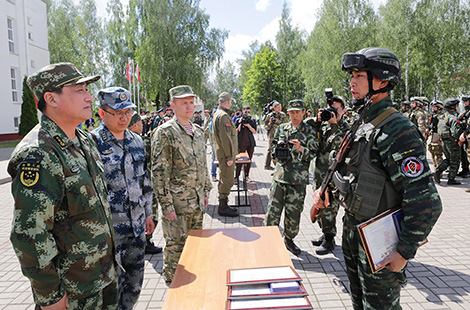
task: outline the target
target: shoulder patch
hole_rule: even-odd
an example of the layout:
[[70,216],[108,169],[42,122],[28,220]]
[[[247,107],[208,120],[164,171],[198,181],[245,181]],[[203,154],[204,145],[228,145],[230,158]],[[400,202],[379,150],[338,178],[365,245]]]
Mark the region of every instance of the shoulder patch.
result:
[[39,163],[35,163],[25,162],[27,163],[22,163],[20,167],[20,173],[19,177],[20,179],[20,183],[24,185],[26,187],[30,188],[36,185],[38,182],[40,178],[40,169],[41,165]]
[[227,126],[231,126],[231,123],[228,122],[224,125]]
[[401,169],[403,174],[408,177],[413,178],[420,176],[423,173],[424,169],[424,165],[422,161],[419,158],[415,157],[409,157],[404,159],[401,165]]
[[66,145],[61,138],[57,135],[57,136],[54,137],[54,139],[58,142],[61,147],[65,147]]

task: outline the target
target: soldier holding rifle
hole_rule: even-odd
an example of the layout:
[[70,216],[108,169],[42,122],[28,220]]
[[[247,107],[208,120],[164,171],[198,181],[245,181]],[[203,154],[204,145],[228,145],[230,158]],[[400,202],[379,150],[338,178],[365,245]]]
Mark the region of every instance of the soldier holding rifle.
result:
[[[343,54],[342,69],[351,74],[351,90],[356,106],[361,106],[359,111],[360,117],[345,136],[335,161],[330,168],[320,189],[315,191],[313,197],[313,214],[328,205],[328,188],[332,189],[335,200],[346,209],[344,219],[342,247],[348,276],[350,283],[351,298],[354,309],[400,309],[400,288],[406,281],[404,270],[408,261],[415,256],[420,242],[428,236],[441,212],[442,206],[440,198],[432,179],[432,175],[426,160],[424,144],[416,127],[404,116],[392,108],[392,103],[389,93],[400,80],[400,67],[399,60],[393,52],[383,48],[366,48],[354,53]],[[369,265],[356,225],[394,207],[401,207],[404,213],[404,219],[401,224],[401,232],[395,252],[389,255],[382,263],[385,268],[373,274]]]

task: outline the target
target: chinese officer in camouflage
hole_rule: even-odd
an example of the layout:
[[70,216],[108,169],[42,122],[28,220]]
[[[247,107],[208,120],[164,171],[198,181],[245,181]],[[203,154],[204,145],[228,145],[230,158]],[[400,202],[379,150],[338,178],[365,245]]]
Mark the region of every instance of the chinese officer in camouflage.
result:
[[[135,111],[133,111],[128,127],[129,130],[141,136],[143,140],[145,148],[146,156],[146,167],[147,173],[151,176],[150,162],[151,148],[151,139],[150,135],[142,136],[143,128],[143,124],[141,116]],[[154,245],[155,244],[151,241],[153,233],[146,233],[146,239],[145,254],[158,254],[162,252],[162,248]],[[155,196],[152,192],[152,209],[153,213],[152,217],[154,224],[155,229],[158,223],[158,210],[157,212],[158,204]]]
[[265,164],[265,170],[273,170],[275,169],[271,166],[273,145],[272,142],[277,128],[280,124],[288,122],[289,120],[285,113],[282,110],[282,106],[279,102],[275,101],[273,104],[273,111],[266,115],[264,120],[265,128],[269,133],[268,140],[269,144],[269,148],[267,152]]
[[309,169],[310,161],[318,154],[318,142],[317,133],[313,127],[303,122],[303,118],[305,113],[305,106],[302,100],[296,99],[289,102],[287,111],[290,118],[290,122],[281,124],[276,130],[273,140],[273,159],[277,160],[270,191],[267,213],[263,225],[266,226],[279,226],[282,211],[284,210],[284,228],[283,232],[285,245],[288,250],[295,255],[299,255],[302,251],[293,241],[299,231],[300,219],[304,206],[306,187],[309,183]]
[[190,121],[194,113],[196,95],[190,86],[182,85],[170,89],[171,105],[175,115],[171,120],[159,126],[152,136],[152,180],[155,194],[162,210],[162,224],[163,232],[166,243],[163,253],[163,276],[167,285],[170,286],[188,234],[193,229],[202,229],[204,211],[208,204],[209,193],[212,187],[207,168],[206,151],[203,129]]
[[213,121],[213,137],[216,155],[216,157],[219,163],[220,179],[218,186],[219,199],[218,214],[222,216],[235,217],[239,215],[237,210],[228,206],[228,198],[231,189],[234,183],[234,173],[236,156],[238,152],[238,137],[234,122],[230,116],[231,98],[230,94],[226,92],[222,92],[219,96],[218,102],[219,106],[214,114]]
[[59,63],[49,65],[32,74],[26,81],[36,98],[38,109],[43,113],[40,123],[27,134],[14,150],[7,169],[12,178],[12,193],[14,197],[15,207],[11,233],[11,242],[19,260],[24,275],[30,280],[36,309],[117,309],[117,278],[113,226],[107,196],[102,163],[94,141],[90,135],[77,128],[79,124],[92,117],[91,108],[92,96],[88,93],[87,85],[98,80],[100,76],[84,77],[72,63]]
[[[383,48],[366,48],[354,53],[343,54],[342,69],[351,74],[350,87],[356,105],[362,107],[359,113],[364,119],[364,123],[359,129],[344,163],[340,165],[332,185],[334,197],[345,209],[342,246],[350,288],[353,309],[400,309],[400,288],[406,281],[404,270],[409,260],[415,257],[419,245],[429,234],[436,222],[442,210],[442,204],[426,160],[425,148],[420,134],[415,126],[401,113],[392,108],[392,103],[389,93],[400,80],[400,65],[395,53]],[[357,225],[385,211],[400,206],[404,213],[404,218],[401,223],[401,231],[395,252],[386,257],[379,265],[384,268],[374,273],[371,270],[358,230]],[[324,207],[319,190],[315,190],[313,200],[315,209]]]
[[152,206],[152,191],[149,176],[146,169],[145,147],[141,137],[127,129],[135,106],[130,99],[130,92],[120,87],[110,87],[99,91],[98,96],[101,106],[98,112],[102,120],[102,124],[91,132],[97,143],[98,148],[105,170],[105,176],[108,192],[108,199],[111,210],[116,239],[116,249],[118,260],[123,268],[118,270],[119,308],[123,310],[132,309],[138,300],[143,283],[145,250],[146,240],[145,234],[153,232],[154,228]]
[[[322,182],[330,164],[329,158],[332,151],[337,151],[345,133],[349,130],[350,125],[343,120],[343,116],[345,113],[344,99],[339,96],[333,96],[333,101],[329,108],[335,109],[336,113],[324,113],[325,109],[320,109],[317,117],[313,121],[306,120],[306,122],[312,125],[318,133],[319,141],[319,147],[317,155],[315,159],[314,184],[315,188],[320,188]],[[335,244],[334,239],[336,235],[336,217],[338,212],[339,206],[336,202],[332,202],[332,207],[326,210],[318,222],[322,230],[322,236],[312,240],[312,244],[319,247],[314,251],[319,255],[325,255],[334,250]]]
[[443,114],[443,106],[442,102],[435,100],[434,99],[431,103],[432,114],[430,119],[428,128],[426,129],[426,133],[425,137],[431,136],[431,139],[428,145],[428,150],[431,154],[433,163],[435,169],[442,163],[443,159],[443,151],[442,142],[438,133],[438,125],[439,119]]
[[437,168],[434,174],[435,181],[439,184],[443,173],[448,167],[449,169],[447,185],[460,185],[461,183],[455,179],[459,168],[461,152],[460,148],[458,144],[458,140],[462,132],[462,128],[459,120],[458,119],[457,105],[459,104],[459,100],[454,98],[449,98],[444,101],[444,108],[447,110],[440,116],[438,124],[438,133],[441,137],[445,158]]

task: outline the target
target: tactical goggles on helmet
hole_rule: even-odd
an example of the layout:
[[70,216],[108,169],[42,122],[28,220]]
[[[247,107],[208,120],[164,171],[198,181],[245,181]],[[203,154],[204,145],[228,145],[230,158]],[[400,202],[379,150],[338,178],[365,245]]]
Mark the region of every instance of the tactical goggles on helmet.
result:
[[373,69],[385,69],[395,74],[398,74],[398,69],[394,66],[399,66],[398,60],[390,59],[381,59],[381,61],[377,61],[366,58],[366,56],[362,54],[354,53],[344,53],[342,60],[342,65],[341,69],[348,72],[352,71],[357,70],[367,71]]

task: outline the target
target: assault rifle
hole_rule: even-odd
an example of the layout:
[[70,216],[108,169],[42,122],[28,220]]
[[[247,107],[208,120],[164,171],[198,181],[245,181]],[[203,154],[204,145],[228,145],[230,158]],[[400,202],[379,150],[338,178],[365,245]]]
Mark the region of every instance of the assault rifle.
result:
[[364,120],[366,114],[372,104],[369,94],[364,99],[365,103],[360,113],[360,117],[356,120],[355,120],[350,129],[345,135],[339,147],[339,149],[335,157],[332,161],[329,167],[325,177],[322,182],[320,189],[320,197],[324,202],[325,208],[319,210],[312,207],[310,213],[310,217],[313,224],[319,218],[321,218],[326,208],[327,208],[332,204],[330,203],[331,199],[330,184],[333,179],[335,173],[338,169],[340,165],[344,163],[345,159],[351,148],[353,142],[354,142],[357,131]]

